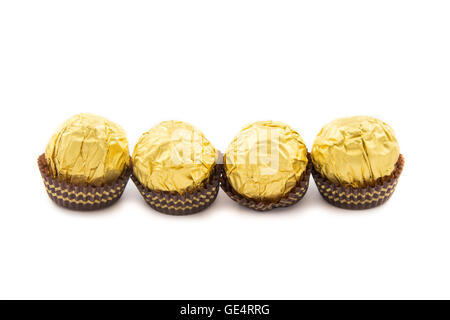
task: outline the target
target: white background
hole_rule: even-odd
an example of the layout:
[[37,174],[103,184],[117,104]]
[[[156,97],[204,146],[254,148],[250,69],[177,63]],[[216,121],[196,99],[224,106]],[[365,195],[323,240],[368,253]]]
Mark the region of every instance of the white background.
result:
[[[0,298],[180,298],[191,299],[242,298],[257,299],[344,298],[450,298],[450,245],[449,173],[450,41],[450,5],[448,1],[96,1],[15,1],[0,2],[0,98],[1,118]],[[338,117],[363,114],[378,117],[393,126],[407,163],[395,194],[384,206],[359,213],[335,208],[322,201],[313,181],[303,201],[293,207],[262,214],[238,206],[222,192],[211,208],[197,215],[182,217],[165,216],[149,208],[131,181],[120,201],[109,209],[93,213],[80,213],[56,207],[47,196],[36,163],[54,129],[65,119],[81,111],[102,115],[122,125],[128,133],[131,151],[140,135],[162,120],[184,120],[201,129],[214,146],[222,151],[244,125],[257,120],[281,120],[298,130],[310,148],[321,126]]]

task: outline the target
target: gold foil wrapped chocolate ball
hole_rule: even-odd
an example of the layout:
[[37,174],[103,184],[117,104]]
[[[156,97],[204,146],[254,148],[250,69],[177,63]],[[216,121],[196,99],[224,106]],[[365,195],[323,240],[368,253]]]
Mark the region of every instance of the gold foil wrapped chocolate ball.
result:
[[400,154],[399,145],[391,127],[382,121],[372,117],[364,116],[356,116],[335,120],[324,126],[317,136],[311,154],[314,167],[313,175],[317,183],[319,178],[319,190],[326,199],[339,206],[356,209],[373,207],[388,199],[393,191],[403,167],[403,158]]
[[49,196],[59,204],[63,206],[81,210],[96,209],[110,205],[120,197],[129,177],[129,167],[130,159],[127,140],[125,131],[118,125],[103,117],[91,114],[78,114],[65,121],[55,132],[48,143],[44,154],[40,157],[38,162]]
[[303,186],[301,197],[292,196],[296,201],[291,203],[285,199],[299,184],[302,179],[309,180],[308,163],[308,151],[299,133],[284,123],[273,121],[260,121],[243,128],[229,145],[224,156],[224,172],[226,180],[223,184],[224,190],[235,200],[242,204],[257,210],[265,211],[276,207],[289,205],[295,203],[306,193],[307,183]]
[[45,156],[49,166],[51,174],[55,177],[73,184],[85,184],[99,186],[112,182],[118,178],[129,164],[129,156],[128,143],[125,131],[118,125],[102,117],[90,114],[79,114],[71,118],[61,125],[51,138],[45,151]]
[[201,132],[189,124],[178,121],[169,121],[161,123],[142,135],[135,147],[132,158],[134,174],[144,186],[152,190],[169,191],[174,191],[180,193],[195,189],[201,185],[204,180],[208,178],[216,163],[217,155],[217,151]]
[[142,135],[136,145],[132,156],[133,170],[133,180],[148,203],[158,211],[171,214],[188,214],[197,212],[209,206],[215,199],[218,189],[218,179],[216,165],[219,153],[200,131],[191,125],[180,121],[167,121],[159,124]]
[[385,123],[375,118],[364,116],[358,116],[334,120],[321,129],[316,138],[311,152],[312,160],[316,169],[323,175],[333,182],[340,184],[347,184],[355,187],[367,185],[372,185],[381,177],[388,176],[394,171],[395,165],[400,155],[398,143],[393,132],[392,128]]

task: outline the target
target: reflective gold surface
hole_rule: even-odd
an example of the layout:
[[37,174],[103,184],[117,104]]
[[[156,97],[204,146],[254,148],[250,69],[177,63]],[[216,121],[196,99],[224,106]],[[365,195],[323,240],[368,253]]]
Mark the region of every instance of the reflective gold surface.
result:
[[357,116],[355,117],[344,118],[335,120],[323,127],[316,138],[311,154],[313,163],[316,170],[333,182],[338,184],[351,185],[355,187],[362,186],[369,184],[371,185],[379,178],[390,175],[394,169],[400,153],[398,143],[394,135],[393,129],[385,123],[375,118],[366,116]]
[[118,178],[129,164],[129,155],[128,144],[125,131],[118,125],[102,117],[90,114],[79,114],[70,118],[59,127],[53,135],[50,140],[45,151],[46,159],[50,169],[50,172],[53,176],[73,184],[88,184],[97,186],[114,181]]
[[238,193],[252,199],[261,200],[276,200],[287,194],[297,184],[306,168],[308,162],[307,155],[307,149],[300,135],[286,124],[273,121],[260,121],[243,128],[229,145],[224,156],[225,169],[229,182]]
[[171,191],[175,191],[181,193],[192,190],[200,186],[205,179],[208,178],[216,163],[217,158],[217,154],[216,150],[200,131],[191,125],[180,121],[167,121],[161,123],[142,135],[135,147],[132,158],[134,174],[144,186],[152,190]]

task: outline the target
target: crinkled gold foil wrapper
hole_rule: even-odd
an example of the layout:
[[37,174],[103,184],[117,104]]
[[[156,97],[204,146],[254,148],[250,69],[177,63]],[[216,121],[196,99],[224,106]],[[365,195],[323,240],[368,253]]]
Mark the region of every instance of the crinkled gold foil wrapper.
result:
[[116,180],[124,171],[129,164],[129,156],[128,143],[125,131],[118,125],[102,117],[90,114],[79,114],[70,118],[59,127],[53,135],[50,140],[45,151],[46,160],[49,166],[50,172],[53,176],[70,183],[81,185],[88,185],[100,186]]
[[350,185],[356,187],[368,185],[372,185],[380,178],[391,175],[394,170],[400,154],[399,145],[395,137],[393,129],[385,123],[375,118],[366,116],[356,116],[335,120],[323,127],[316,138],[311,153],[313,163],[316,170],[331,181],[338,184]]
[[133,173],[143,185],[152,190],[167,191],[182,193],[193,190],[201,186],[204,181],[208,178],[216,164],[218,154],[216,150],[200,131],[191,125],[180,121],[167,121],[161,123],[142,135],[136,145],[132,156],[133,168]]
[[308,161],[306,146],[299,134],[286,124],[273,121],[260,121],[243,128],[229,145],[224,156],[224,165],[228,180],[234,189],[240,194],[252,199],[274,201],[282,197],[295,187],[306,169]]

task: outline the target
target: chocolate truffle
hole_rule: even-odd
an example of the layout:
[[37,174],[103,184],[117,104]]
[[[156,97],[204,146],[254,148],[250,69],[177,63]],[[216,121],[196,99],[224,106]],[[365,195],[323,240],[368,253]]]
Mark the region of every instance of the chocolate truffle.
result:
[[388,199],[394,190],[399,176],[403,167],[403,158],[400,154],[399,145],[391,127],[385,123],[375,118],[366,116],[356,116],[335,120],[324,126],[317,136],[312,149],[311,156],[314,166],[313,175],[323,196],[331,203],[345,208],[360,209],[373,207],[382,203]]
[[218,180],[216,166],[218,152],[199,130],[189,124],[179,121],[167,121],[159,124],[142,135],[136,145],[132,156],[133,170],[133,179],[149,204],[157,210],[165,213],[180,214],[187,214],[197,212],[206,207],[215,199],[218,189]]
[[390,175],[393,171],[400,155],[398,142],[391,127],[385,123],[375,118],[364,116],[356,116],[347,118],[337,119],[324,126],[317,136],[314,143],[311,154],[313,163],[316,170],[333,182],[339,184],[347,184],[355,187],[367,185],[373,185],[378,179]]
[[103,117],[90,114],[79,114],[72,117],[62,124],[56,131],[51,138],[45,151],[45,157],[49,166],[51,174],[56,177],[69,183],[100,186],[111,182],[117,179],[129,165],[129,156],[128,143],[125,131],[118,125]]
[[[288,196],[295,187],[299,185],[302,178],[310,178],[307,172],[308,162],[308,151],[298,132],[282,122],[270,121],[260,121],[243,128],[229,145],[224,156],[224,171],[227,182],[231,187],[231,193],[253,201],[253,209],[257,208],[261,210],[272,209],[282,199]],[[258,206],[263,202],[268,206]]]
[[79,114],[70,118],[61,125],[50,138],[44,154],[39,157],[38,163],[47,192],[51,199],[61,206],[79,210],[89,210],[102,208],[110,205],[119,199],[127,183],[130,173],[130,159],[127,140],[125,131],[118,125],[102,117],[90,114]]

